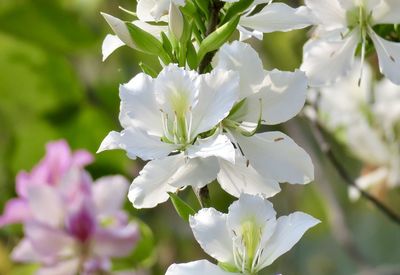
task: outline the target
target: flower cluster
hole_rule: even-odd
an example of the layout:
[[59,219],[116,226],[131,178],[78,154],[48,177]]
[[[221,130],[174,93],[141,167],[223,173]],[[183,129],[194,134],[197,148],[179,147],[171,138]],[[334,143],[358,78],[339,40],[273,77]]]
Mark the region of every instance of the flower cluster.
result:
[[[385,190],[400,185],[400,87],[385,78],[374,84],[371,68],[365,64],[363,69],[364,73],[361,85],[357,85],[361,63],[358,60],[349,76],[340,81],[331,87],[321,88],[318,101],[319,118],[326,128],[335,133],[338,138],[350,149],[352,153],[364,163],[362,174],[356,182],[361,189],[374,189],[379,194],[383,194]],[[359,192],[351,187],[350,192],[351,198],[355,199],[359,197]]]
[[[196,191],[204,188],[216,179],[224,191],[240,199],[230,206],[228,214],[222,214],[212,208],[203,209],[189,219],[194,235],[204,250],[219,261],[220,268],[206,261],[201,261],[171,266],[166,274],[226,274],[230,273],[255,274],[291,248],[311,226],[316,225],[319,221],[306,214],[298,212],[276,220],[272,204],[265,199],[280,192],[280,183],[306,184],[314,180],[314,169],[310,156],[288,136],[278,131],[265,131],[269,126],[285,122],[297,115],[305,105],[308,80],[305,73],[299,70],[288,72],[276,70],[266,71],[258,54],[251,46],[242,41],[252,37],[261,39],[264,33],[300,29],[313,24],[311,10],[304,6],[293,8],[285,4],[269,1],[221,1],[139,0],[135,14],[138,20],[126,22],[107,14],[102,14],[116,35],[107,35],[103,43],[103,59],[107,58],[114,50],[123,45],[158,57],[163,68],[159,73],[142,64],[143,73],[139,73],[127,83],[120,86],[119,93],[121,101],[119,120],[124,130],[110,132],[100,145],[99,152],[114,149],[123,149],[131,159],[139,158],[148,162],[131,184],[128,197],[135,208],[151,208],[167,200],[171,195],[188,186]],[[227,42],[234,30],[240,31],[240,41]],[[177,196],[173,196],[174,204],[179,213],[192,211],[187,205],[181,210],[176,202]]]
[[22,172],[17,175],[17,192],[19,197],[10,201],[7,205],[4,214],[1,218],[1,225],[12,223],[23,223],[25,237],[14,249],[12,253],[13,260],[25,263],[40,263],[38,274],[50,274],[69,275],[80,274],[93,275],[111,271],[111,258],[128,256],[139,239],[139,233],[136,223],[130,222],[126,213],[121,209],[128,186],[127,180],[120,176],[111,176],[100,178],[93,183],[90,175],[82,168],[93,160],[91,156],[87,151],[79,151],[72,153],[65,141],[58,141],[47,144],[47,155],[30,173]]

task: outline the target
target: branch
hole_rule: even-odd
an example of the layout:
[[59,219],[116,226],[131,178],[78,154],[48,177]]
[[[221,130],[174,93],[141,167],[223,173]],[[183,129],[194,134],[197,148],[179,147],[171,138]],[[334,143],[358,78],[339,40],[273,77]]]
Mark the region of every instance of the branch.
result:
[[391,220],[396,224],[400,225],[400,216],[388,207],[382,202],[378,199],[366,191],[361,188],[355,183],[353,179],[347,172],[340,162],[336,157],[326,139],[324,134],[325,132],[322,125],[318,121],[317,119],[312,119],[308,118],[312,127],[313,133],[319,145],[321,150],[326,156],[347,185],[354,188],[360,192],[361,196],[365,199],[369,201],[379,210]]
[[[206,31],[206,37],[212,33],[216,30],[219,23],[219,13],[223,6],[222,2],[218,0],[211,1],[210,8],[211,15],[209,24]],[[206,69],[211,62],[216,52],[217,51],[215,51],[207,53],[201,61],[198,69],[199,73],[204,73]]]

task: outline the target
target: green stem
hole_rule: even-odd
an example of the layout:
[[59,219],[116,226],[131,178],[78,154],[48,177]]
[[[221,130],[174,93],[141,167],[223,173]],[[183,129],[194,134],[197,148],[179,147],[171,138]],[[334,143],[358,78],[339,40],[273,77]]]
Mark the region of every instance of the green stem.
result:
[[[222,2],[218,0],[215,0],[211,2],[210,7],[210,11],[211,15],[209,25],[208,25],[206,33],[206,37],[212,33],[217,29],[219,22],[219,14],[223,6]],[[204,58],[201,61],[198,69],[199,73],[204,73],[211,62],[214,55],[215,55],[215,51],[206,54]]]

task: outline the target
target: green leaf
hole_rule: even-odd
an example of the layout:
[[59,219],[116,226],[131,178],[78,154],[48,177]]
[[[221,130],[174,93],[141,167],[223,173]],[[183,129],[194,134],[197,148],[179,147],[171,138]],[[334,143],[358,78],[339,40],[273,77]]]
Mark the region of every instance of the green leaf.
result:
[[157,76],[157,72],[155,71],[151,68],[142,62],[140,62],[139,65],[143,72],[148,75],[154,78]]
[[164,64],[168,64],[172,61],[169,56],[165,50],[164,50],[163,45],[159,40],[149,33],[145,31],[137,26],[129,22],[126,23],[132,39],[137,49],[143,52],[160,57]]
[[199,51],[198,54],[198,60],[202,60],[207,53],[210,52],[214,51],[220,48],[224,43],[228,41],[228,40],[236,29],[237,26],[239,22],[240,16],[236,16],[231,20],[215,30],[215,31],[205,38],[200,45]]
[[195,49],[192,43],[189,41],[187,44],[187,55],[186,60],[187,58],[187,64],[189,65],[190,69],[194,70],[197,68],[198,64],[197,54]]
[[228,8],[226,13],[221,22],[223,24],[227,22],[233,17],[240,14],[241,13],[247,9],[254,1],[255,0],[241,0],[241,1],[234,3],[233,2],[229,8]]
[[188,222],[189,221],[189,217],[190,215],[194,215],[196,213],[191,206],[184,201],[177,195],[173,193],[170,192],[168,193],[174,206],[176,211],[180,217],[184,220]]

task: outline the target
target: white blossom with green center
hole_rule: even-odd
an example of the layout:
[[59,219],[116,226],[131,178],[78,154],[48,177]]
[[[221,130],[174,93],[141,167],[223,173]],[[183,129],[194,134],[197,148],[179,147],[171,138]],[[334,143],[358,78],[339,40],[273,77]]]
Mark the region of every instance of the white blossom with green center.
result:
[[126,151],[128,156],[133,159],[138,157],[144,160],[150,160],[133,182],[128,197],[136,208],[152,207],[168,199],[168,192],[174,192],[188,185],[200,188],[215,179],[219,170],[218,157],[232,163],[235,159],[235,150],[229,138],[221,133],[219,126],[220,122],[226,117],[238,97],[239,82],[237,73],[230,71],[217,69],[207,74],[200,75],[194,71],[189,71],[172,64],[165,67],[155,79],[141,72],[129,82],[120,86],[121,107],[119,120],[124,129],[120,132],[111,131],[100,146],[99,151],[114,149],[122,149]]
[[240,79],[239,84],[240,88],[238,100],[228,116],[222,121],[223,127],[234,144],[236,149],[236,158],[235,163],[228,162],[222,159],[219,160],[221,169],[218,175],[218,181],[224,189],[232,195],[238,197],[242,191],[249,194],[261,194],[265,197],[271,197],[280,191],[279,182],[287,182],[293,184],[305,184],[311,182],[314,177],[313,165],[311,159],[306,152],[284,133],[276,131],[272,132],[256,133],[260,125],[275,125],[287,121],[299,113],[305,103],[307,87],[307,80],[304,73],[298,70],[294,72],[285,72],[276,70],[270,71],[264,71],[262,62],[257,53],[250,45],[242,42],[235,41],[230,44],[223,45],[214,58],[212,63],[214,68],[238,72]]
[[276,213],[271,203],[259,196],[254,195],[242,194],[239,199],[230,206],[227,215],[212,208],[203,209],[190,218],[190,225],[196,239],[205,252],[220,262],[218,266],[204,260],[183,264],[174,264],[167,270],[166,275],[201,274],[223,275],[233,274],[245,274],[250,275],[257,274],[260,270],[273,263],[277,258],[291,249],[308,229],[318,224],[318,220],[305,213],[297,212],[276,219]]
[[[305,44],[304,48],[302,70],[306,72],[312,86],[322,86],[336,81],[348,73],[352,66],[357,49],[360,45],[362,61],[364,60],[365,52],[368,41],[372,42],[378,55],[380,71],[395,84],[400,85],[399,70],[400,72],[400,43],[389,41],[377,35],[373,28],[377,24],[400,24],[400,2],[396,0],[333,0],[329,1],[311,0],[305,0],[306,5],[312,10],[317,27],[311,39]],[[361,80],[362,73],[361,71],[359,81]]]

